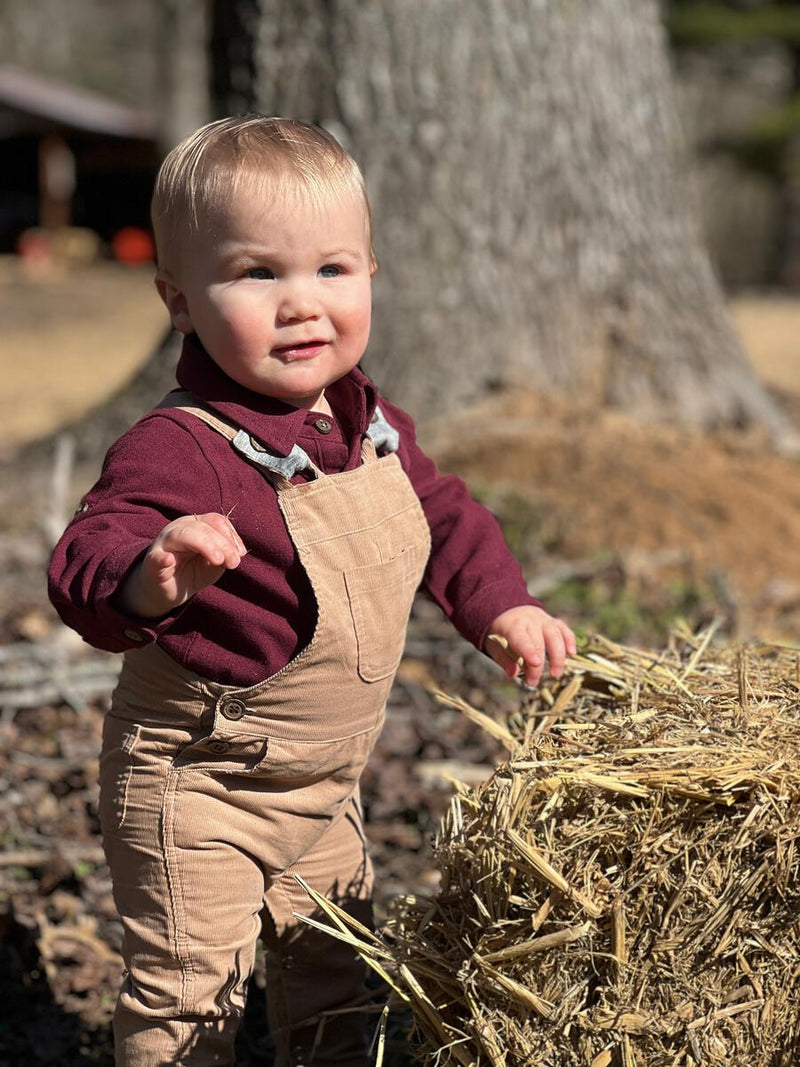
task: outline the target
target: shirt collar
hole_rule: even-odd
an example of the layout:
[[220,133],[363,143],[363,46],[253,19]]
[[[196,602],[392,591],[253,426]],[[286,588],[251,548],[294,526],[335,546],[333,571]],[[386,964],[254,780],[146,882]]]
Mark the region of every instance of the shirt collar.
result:
[[[298,439],[310,414],[306,409],[295,408],[275,398],[254,392],[236,383],[215,364],[195,335],[185,337],[176,375],[179,385],[192,393],[215,411],[252,435],[270,450],[281,456],[287,456]],[[357,366],[326,389],[326,397],[340,423],[347,438],[359,436],[367,430],[377,402],[377,389]]]

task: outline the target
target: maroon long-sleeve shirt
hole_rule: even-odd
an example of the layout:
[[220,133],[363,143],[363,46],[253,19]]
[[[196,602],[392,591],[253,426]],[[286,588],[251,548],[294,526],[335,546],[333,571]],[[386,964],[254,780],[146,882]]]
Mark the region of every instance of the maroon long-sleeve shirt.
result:
[[[122,652],[154,640],[174,659],[202,676],[241,687],[259,682],[281,669],[311,640],[316,622],[315,601],[280,512],[275,491],[260,472],[235,452],[228,440],[186,412],[168,408],[148,414],[109,449],[100,479],[87,495],[55,549],[49,569],[50,597],[60,616],[92,646]],[[431,529],[432,551],[423,585],[464,637],[482,648],[490,624],[504,609],[539,602],[529,595],[520,568],[511,555],[493,516],[473,500],[458,477],[443,475],[416,444],[413,421],[401,409],[380,398],[381,411],[400,436],[398,457],[418,496]],[[378,399],[375,387],[358,367],[325,391],[336,419],[287,405],[239,386],[220,370],[193,337],[185,342],[177,373],[178,383],[223,417],[241,427],[271,451],[286,456],[297,443],[324,473],[337,473],[359,466],[362,442]],[[118,610],[117,595],[123,581],[166,523],[184,514],[228,513],[249,552],[240,564],[171,615],[155,620],[135,617]]]

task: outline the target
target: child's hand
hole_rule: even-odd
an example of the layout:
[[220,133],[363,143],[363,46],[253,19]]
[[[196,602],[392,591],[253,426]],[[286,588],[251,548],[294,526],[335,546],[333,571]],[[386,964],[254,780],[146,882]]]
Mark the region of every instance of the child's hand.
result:
[[[504,670],[510,678],[516,678],[522,669],[525,682],[533,687],[538,684],[543,674],[546,658],[549,663],[549,673],[556,678],[562,674],[566,656],[576,654],[576,640],[572,631],[563,620],[551,616],[541,608],[529,605],[512,608],[498,616],[491,625],[486,644],[486,651]],[[524,662],[520,667],[519,658]]]
[[120,592],[121,605],[124,611],[146,618],[154,618],[168,613],[183,604],[196,593],[217,581],[224,571],[238,566],[247,551],[228,517],[216,513],[182,516],[165,526],[139,564],[130,574]]

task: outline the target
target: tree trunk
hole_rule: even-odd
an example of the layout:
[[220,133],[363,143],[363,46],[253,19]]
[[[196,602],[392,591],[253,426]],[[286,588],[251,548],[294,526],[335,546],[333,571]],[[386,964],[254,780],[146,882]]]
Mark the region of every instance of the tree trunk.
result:
[[[782,191],[782,225],[779,238],[780,270],[780,284],[794,294],[800,293],[800,131],[794,134],[787,147],[786,153],[784,183]],[[791,100],[800,100],[800,45],[790,46],[792,73]]]
[[211,118],[210,92],[209,15],[206,3],[199,3],[195,0],[160,0],[159,20],[161,32],[157,35],[158,73],[161,105],[158,112],[160,123],[160,139],[165,152]]
[[[681,170],[683,148],[672,101],[666,47],[656,0],[409,0],[336,0],[215,0],[229,10],[211,22],[218,114],[250,107],[319,121],[337,135],[364,167],[372,202],[380,268],[375,280],[375,329],[364,364],[387,394],[423,418],[436,416],[506,384],[564,390],[644,416],[705,426],[761,422],[789,447],[795,444],[784,418],[753,374],[741,350],[695,226],[693,204]],[[76,439],[76,462],[95,462],[113,438],[164,394],[173,382],[175,338],[168,338],[130,385],[69,431]],[[184,0],[169,0],[171,33],[192,15]],[[50,461],[52,442],[27,447],[27,462]],[[234,24],[238,41],[226,48],[224,25]],[[195,42],[201,36],[199,14],[192,23]]]
[[375,283],[375,325],[365,366],[390,396],[425,417],[480,398],[489,388],[520,384],[571,391],[639,414],[705,426],[759,421],[779,430],[784,420],[751,371],[729,321],[695,222],[692,199],[683,177],[682,143],[672,99],[667,53],[657,0],[409,0],[400,5],[389,0],[297,0],[262,4],[255,50],[257,108],[306,118],[330,128],[355,155],[365,172],[374,214],[379,270]]
[[210,45],[211,63],[211,90],[216,116],[221,118],[233,114],[239,114],[254,110],[256,73],[254,52],[259,10],[259,0],[236,0],[235,3],[216,2],[212,5]]

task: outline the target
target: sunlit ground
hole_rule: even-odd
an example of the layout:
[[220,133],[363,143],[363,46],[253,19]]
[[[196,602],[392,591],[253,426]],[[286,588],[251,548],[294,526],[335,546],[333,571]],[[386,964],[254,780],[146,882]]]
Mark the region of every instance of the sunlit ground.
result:
[[36,274],[24,274],[14,257],[1,257],[0,262],[0,321],[4,322],[0,352],[3,386],[0,396],[0,447],[35,438],[80,416],[104,397],[123,385],[154,348],[168,325],[166,314],[153,285],[153,267],[125,267],[113,264],[64,268]]

